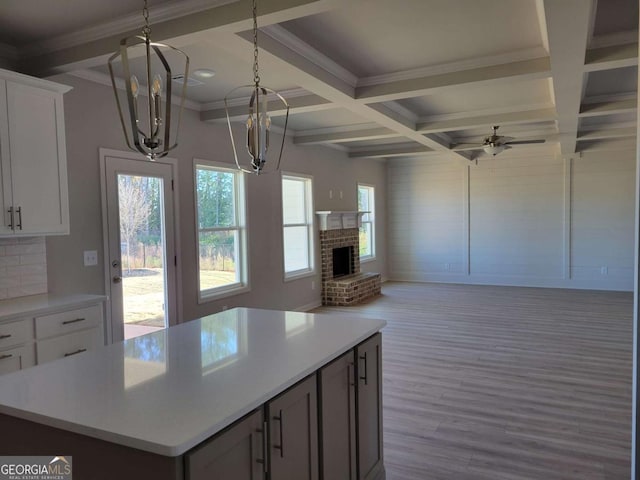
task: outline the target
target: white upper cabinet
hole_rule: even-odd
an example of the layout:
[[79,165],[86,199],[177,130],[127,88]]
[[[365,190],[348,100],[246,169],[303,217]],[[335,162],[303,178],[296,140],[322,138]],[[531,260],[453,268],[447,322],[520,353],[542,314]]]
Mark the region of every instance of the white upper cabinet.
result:
[[69,219],[63,98],[63,93],[69,91],[70,87],[0,69],[0,162],[2,221],[0,225],[0,236],[20,235],[24,236],[69,234]]

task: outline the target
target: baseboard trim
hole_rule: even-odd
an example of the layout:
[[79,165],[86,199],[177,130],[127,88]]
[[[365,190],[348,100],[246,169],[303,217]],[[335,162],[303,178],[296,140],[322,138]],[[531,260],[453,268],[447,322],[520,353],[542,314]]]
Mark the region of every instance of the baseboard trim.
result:
[[487,275],[469,275],[429,273],[421,272],[393,272],[390,276],[391,281],[427,283],[445,283],[475,285],[487,285],[544,288],[558,288],[590,290],[622,291],[626,292],[633,291],[633,286],[625,279],[611,279],[606,282],[598,282],[586,279],[570,279],[515,276],[511,277]]
[[296,308],[292,311],[305,312],[306,312],[322,306],[322,302],[321,299],[318,299],[305,305]]

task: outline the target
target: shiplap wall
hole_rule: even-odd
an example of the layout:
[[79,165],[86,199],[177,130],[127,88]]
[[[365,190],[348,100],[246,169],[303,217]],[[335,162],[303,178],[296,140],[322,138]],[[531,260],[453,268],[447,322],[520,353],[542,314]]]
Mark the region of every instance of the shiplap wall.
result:
[[482,159],[478,165],[464,165],[445,157],[396,161],[388,163],[389,265],[391,279],[398,280],[626,290],[633,290],[634,230],[634,182],[635,162],[634,151],[585,153],[581,158],[565,159],[552,157],[524,158],[499,157]]

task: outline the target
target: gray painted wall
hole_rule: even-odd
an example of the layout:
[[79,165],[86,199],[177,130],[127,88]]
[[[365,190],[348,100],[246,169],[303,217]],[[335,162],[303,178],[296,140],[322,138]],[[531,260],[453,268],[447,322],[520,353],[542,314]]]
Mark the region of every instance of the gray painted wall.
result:
[[504,155],[480,160],[479,165],[461,165],[446,157],[391,162],[388,167],[389,267],[391,279],[466,283],[627,290],[633,290],[634,238],[634,185],[635,157],[633,151],[585,153],[580,159],[564,160],[553,157],[513,158]]
[[[208,124],[200,122],[198,112],[186,110],[184,116],[179,147],[171,155],[178,159],[179,207],[183,303],[181,320],[187,320],[221,310],[223,306],[243,306],[282,309],[295,309],[320,303],[320,275],[289,282],[283,282],[280,180],[279,174],[248,178],[248,221],[249,261],[251,292],[201,304],[197,304],[196,257],[196,242],[194,226],[193,158],[231,163],[233,158],[226,124]],[[111,88],[63,74],[53,80],[75,87],[65,97],[65,115],[67,142],[71,235],[47,238],[47,256],[49,291],[55,293],[104,293],[103,241],[99,162],[99,147],[126,151]],[[386,277],[386,232],[384,228],[386,217],[386,166],[381,162],[349,159],[341,152],[321,147],[298,147],[287,141],[281,170],[313,175],[315,210],[355,210],[357,205],[357,181],[376,185],[377,240],[378,252],[377,260],[363,264],[363,270],[380,272]],[[83,250],[99,250],[99,267],[83,267]],[[333,198],[329,199],[329,190],[333,190]],[[311,286],[315,279],[315,291]]]

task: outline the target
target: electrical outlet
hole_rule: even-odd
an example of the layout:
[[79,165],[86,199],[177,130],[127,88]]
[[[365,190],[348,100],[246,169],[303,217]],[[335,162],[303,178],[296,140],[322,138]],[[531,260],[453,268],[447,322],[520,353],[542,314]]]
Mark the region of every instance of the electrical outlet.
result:
[[601,275],[608,275],[608,267],[606,266],[602,266],[601,269]]
[[333,197],[333,192],[330,188],[329,193],[329,199],[332,199]]
[[96,266],[98,263],[98,255],[97,251],[93,250],[91,251],[84,251],[84,266]]
[[344,191],[340,190],[340,199],[343,199],[343,192]]

